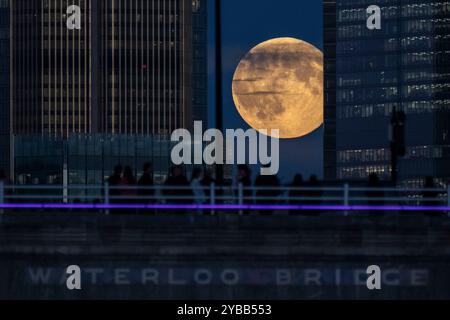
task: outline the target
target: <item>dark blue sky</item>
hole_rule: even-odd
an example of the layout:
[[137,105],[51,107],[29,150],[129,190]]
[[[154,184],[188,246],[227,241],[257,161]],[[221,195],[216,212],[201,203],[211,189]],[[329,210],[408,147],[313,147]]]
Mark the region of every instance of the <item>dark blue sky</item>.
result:
[[[248,129],[249,127],[241,118],[234,105],[231,93],[231,85],[234,72],[240,61],[248,51],[260,43],[273,38],[282,37],[294,37],[308,42],[323,50],[322,1],[314,0],[303,1],[297,0],[223,0],[223,43],[224,97],[224,128],[239,128]],[[323,127],[310,135],[300,139],[282,141],[280,149],[280,178],[287,183],[295,173],[300,173],[307,177],[313,173],[322,178],[323,172]],[[214,10],[213,5],[214,1],[210,1],[209,29],[210,55],[210,78],[209,82],[210,88],[209,93],[210,111],[210,122],[214,123],[214,35]]]

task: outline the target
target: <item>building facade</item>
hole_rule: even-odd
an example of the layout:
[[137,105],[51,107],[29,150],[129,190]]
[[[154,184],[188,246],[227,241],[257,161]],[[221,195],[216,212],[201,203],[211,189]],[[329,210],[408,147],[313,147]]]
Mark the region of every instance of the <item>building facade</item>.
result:
[[208,122],[208,98],[207,89],[208,79],[208,48],[207,41],[208,37],[207,33],[208,5],[208,0],[193,0],[192,3],[192,32],[193,36],[192,41],[193,44],[192,57],[192,116],[194,121],[201,121],[204,123],[205,127]]
[[112,173],[117,164],[131,167],[135,176],[140,177],[145,163],[152,163],[154,168],[153,172],[155,183],[161,183],[165,181],[170,167],[170,155],[173,144],[163,136],[147,135],[103,134],[72,134],[67,138],[37,135],[21,135],[16,137],[15,146],[15,180],[17,184],[41,184],[96,185],[102,184]]
[[[178,128],[192,126],[192,0],[111,0],[107,1],[89,0],[62,1],[44,0],[35,1],[15,0],[12,4],[11,24],[13,53],[12,58],[12,108],[14,112],[14,134],[29,134],[48,133],[67,137],[73,133],[167,134]],[[74,12],[66,10],[71,4],[81,8],[81,29],[71,30],[67,26],[67,21]]]
[[[168,138],[175,129],[182,128],[192,129],[194,120],[207,121],[207,0],[63,0],[14,0],[11,9],[11,93],[10,106],[13,111],[11,123],[15,142],[13,159],[15,164],[13,176],[18,183],[37,181],[41,183],[61,183],[65,171],[68,183],[100,183],[117,163],[133,166],[137,174],[144,163],[150,162],[154,164],[156,180],[166,178],[169,169]],[[91,148],[74,147],[74,141],[83,141],[75,146],[93,143],[104,151],[101,143],[116,149],[119,141],[129,141],[130,145],[165,146],[161,148],[151,148],[129,158],[101,151],[103,161],[76,160],[98,158],[99,154]],[[80,28],[68,28],[68,21],[76,12],[68,7],[74,5],[80,7]],[[34,148],[28,148],[34,143],[51,152],[41,157]],[[63,159],[58,155],[59,149],[66,149]],[[69,150],[84,150],[85,154],[75,153]],[[55,154],[48,148],[49,144],[55,147]],[[80,168],[79,163],[90,164]]]
[[[364,180],[373,172],[388,181],[391,174],[390,156],[390,119],[394,109],[406,112],[406,156],[399,162],[399,178],[404,185],[421,186],[425,177],[432,176],[441,184],[445,184],[450,176],[450,84],[450,2],[439,0],[339,0],[324,2],[325,18],[325,165],[325,173],[328,180]],[[366,23],[371,14],[367,8],[373,4],[381,8],[381,29],[370,30]]]
[[10,169],[10,107],[9,103],[10,89],[9,82],[10,78],[9,69],[9,61],[10,51],[9,40],[10,36],[9,19],[9,0],[0,0],[0,170],[7,174]]

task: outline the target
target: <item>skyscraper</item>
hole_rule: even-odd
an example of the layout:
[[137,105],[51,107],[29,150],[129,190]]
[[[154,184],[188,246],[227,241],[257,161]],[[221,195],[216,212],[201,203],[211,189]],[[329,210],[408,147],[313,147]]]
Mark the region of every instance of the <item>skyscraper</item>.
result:
[[[325,88],[326,94],[325,109],[325,178],[332,180],[366,179],[369,174],[375,173],[387,180],[391,173],[389,138],[390,119],[394,108],[406,112],[406,155],[399,163],[399,177],[402,183],[411,186],[421,185],[425,176],[432,176],[442,183],[446,183],[450,176],[450,74],[450,2],[440,0],[401,0],[383,1],[361,0],[324,1],[325,19]],[[367,25],[367,20],[374,13],[367,9],[374,4],[381,9],[381,29],[370,30]]]
[[[193,40],[192,13],[193,5],[191,0],[77,0],[73,1],[49,0],[14,0],[12,4],[11,22],[12,30],[12,102],[14,134],[33,134],[48,133],[66,137],[73,133],[167,134],[180,127],[190,127],[192,122],[192,60]],[[70,30],[67,26],[67,20],[73,13],[66,9],[73,4],[81,8],[81,29]]]
[[208,118],[207,88],[208,64],[207,29],[207,20],[208,0],[192,0],[192,22],[193,36],[192,41],[193,45],[192,56],[192,105],[192,114],[193,120],[202,121],[206,125]]
[[[168,136],[177,128],[192,128],[193,120],[207,120],[207,21],[206,0],[32,0],[16,0],[11,2],[11,93],[10,102],[12,133],[14,137],[13,176],[16,181],[38,181],[42,183],[62,182],[101,183],[117,163],[133,166],[138,174],[143,162],[153,161],[157,181],[164,180],[170,165]],[[71,19],[79,7],[81,15],[79,28]],[[36,167],[49,169],[44,172],[37,172]],[[45,151],[36,150],[36,146],[44,146]],[[47,146],[59,145],[54,151]]]
[[10,116],[9,93],[10,88],[9,85],[9,60],[10,52],[9,40],[10,36],[9,19],[9,1],[3,0],[0,3],[0,170],[9,171],[10,167]]

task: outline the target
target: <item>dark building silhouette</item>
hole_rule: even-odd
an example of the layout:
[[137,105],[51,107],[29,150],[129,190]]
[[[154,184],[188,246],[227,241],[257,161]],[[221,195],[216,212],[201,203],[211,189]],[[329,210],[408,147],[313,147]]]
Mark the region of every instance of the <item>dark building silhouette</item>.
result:
[[[433,176],[444,185],[450,175],[450,73],[450,6],[447,1],[431,0],[424,1],[401,0],[383,1],[361,0],[324,1],[325,71],[325,175],[328,180],[366,180],[370,174],[375,173],[385,180],[389,178],[391,173],[389,139],[389,125],[393,109],[406,112],[406,156],[399,162],[399,178],[401,183],[411,186],[422,185],[426,176]],[[367,20],[371,14],[366,11],[371,4],[381,7],[381,30],[368,30]]]
[[192,44],[193,45],[192,54],[192,118],[197,121],[202,121],[206,125],[208,121],[207,102],[208,97],[207,90],[208,63],[207,30],[208,25],[207,20],[208,0],[192,0],[192,35],[193,33]]
[[10,37],[9,18],[9,1],[0,1],[0,94],[0,170],[3,170],[8,173],[10,169],[10,112],[9,97],[10,93],[9,78],[9,66],[10,48],[9,41]]
[[[206,0],[77,0],[71,1],[29,0],[13,0],[11,4],[11,73],[12,95],[10,101],[13,133],[20,142],[40,135],[69,140],[71,136],[90,135],[97,141],[99,136],[121,139],[131,136],[151,135],[162,144],[175,129],[192,127],[194,120],[207,121],[207,14]],[[81,7],[81,30],[71,30],[67,27],[67,9],[71,4]],[[166,150],[160,153],[156,152],[153,156],[164,158],[164,165],[160,167],[155,161],[155,169],[160,172],[168,170]],[[27,158],[23,146],[19,146],[21,167],[32,167],[21,162]],[[86,151],[86,155],[96,156],[90,151]],[[107,172],[109,167],[100,170]]]
[[[12,2],[13,88],[14,132],[20,134],[48,133],[67,136],[73,133],[89,133],[94,132],[136,134],[167,134],[180,127],[190,127],[192,120],[192,6],[192,0],[120,0],[100,1],[96,0],[56,1],[40,0],[34,1],[16,0]],[[69,30],[66,25],[68,17],[67,8],[71,5],[79,5],[82,15],[80,30]]]

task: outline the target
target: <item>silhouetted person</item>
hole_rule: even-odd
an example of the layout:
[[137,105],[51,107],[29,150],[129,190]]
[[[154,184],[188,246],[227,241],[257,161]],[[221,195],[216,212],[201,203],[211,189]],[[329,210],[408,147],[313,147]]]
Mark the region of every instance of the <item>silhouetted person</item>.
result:
[[368,205],[371,206],[379,206],[383,205],[383,201],[382,199],[384,196],[384,192],[381,190],[382,186],[381,181],[377,174],[373,173],[369,175],[368,182],[368,186],[369,190],[365,193],[368,199]]
[[[192,192],[194,196],[194,203],[197,205],[204,205],[206,202],[206,198],[205,194],[204,187],[201,182],[203,178],[203,171],[201,168],[197,167],[193,169],[192,179],[190,185]],[[203,210],[198,208],[197,213],[202,215],[203,211]]]
[[[206,170],[201,180],[201,182],[202,186],[210,188],[211,184],[215,183],[215,179],[213,178],[210,170]],[[206,192],[208,197],[209,197],[210,193],[209,190]]]
[[[425,181],[424,188],[425,189],[422,194],[422,200],[423,198],[422,205],[425,206],[433,206],[437,205],[438,192],[434,190],[432,190],[436,188],[433,177],[426,177]],[[425,212],[428,214],[432,214],[434,212],[427,212],[429,211]]]
[[[268,205],[276,203],[276,199],[273,199],[279,196],[279,191],[280,183],[278,177],[275,175],[259,175],[255,181],[255,188],[262,188],[262,190],[257,190],[256,195],[256,200],[258,204]],[[264,210],[265,213],[273,213],[273,210]],[[260,198],[272,198],[268,200]],[[267,167],[269,166],[264,166]]]
[[[251,176],[251,171],[248,165],[239,165],[238,168],[238,177],[237,181],[239,185],[242,185],[243,189],[243,204],[251,204],[253,201],[253,193],[251,189],[252,185]],[[244,212],[245,214],[250,213],[248,212],[250,211],[246,210]]]
[[204,204],[206,201],[205,193],[203,188],[204,188],[202,184],[203,176],[203,172],[201,168],[197,167],[193,169],[192,179],[190,185],[193,193],[194,195],[194,200],[196,204]]
[[[291,184],[291,187],[294,189],[304,188],[305,187],[305,183],[301,174],[296,174]],[[302,190],[291,190],[289,193],[289,197],[292,198],[300,198],[304,196],[304,191]],[[300,200],[290,200],[292,201],[289,203],[299,204],[303,202]]]
[[[297,174],[294,178],[292,184],[291,182],[291,187],[294,189],[304,188],[305,187],[305,183],[303,179],[303,175]],[[289,197],[290,199],[295,198],[302,198],[306,195],[305,194],[304,190],[293,190],[289,191]],[[298,199],[292,199],[294,200],[290,200],[290,204],[297,205],[299,205],[303,203],[303,201]],[[296,213],[299,211],[297,210],[291,210],[290,213]]]
[[132,168],[130,166],[126,166],[124,170],[122,179],[120,183],[120,186],[124,188],[119,191],[121,191],[120,193],[122,197],[121,202],[124,203],[131,203],[136,202],[137,189],[131,188],[129,187],[136,186],[137,182],[135,177],[134,176]]
[[138,192],[139,198],[140,196],[139,202],[143,203],[144,204],[149,204],[154,203],[154,191],[155,190],[151,189],[154,185],[153,172],[153,168],[151,163],[145,163],[143,169],[143,173],[141,177],[138,182],[139,189]]
[[[206,203],[209,204],[211,203],[211,192],[210,188],[213,183],[215,183],[215,179],[212,176],[211,170],[207,169],[205,172],[201,181],[201,184],[205,189]],[[208,210],[209,213],[212,213],[212,210]]]
[[120,203],[120,199],[116,198],[120,196],[120,191],[118,187],[119,187],[122,180],[123,168],[121,165],[117,165],[114,169],[114,171],[112,175],[108,178],[110,203]]
[[[169,187],[164,191],[164,195],[171,197],[176,197],[167,200],[169,204],[180,204],[193,202],[188,199],[183,198],[192,195],[190,188],[190,183],[186,177],[183,173],[182,167],[178,166],[174,166],[171,170],[171,174],[165,183],[165,187]],[[171,189],[170,187],[174,187],[176,188]]]
[[[323,192],[324,191],[320,190],[321,185],[316,175],[312,175],[309,180],[306,186],[310,189],[304,194],[309,198],[306,204],[315,206],[323,204],[322,203],[322,198]],[[320,213],[320,210],[312,210],[313,213]]]

